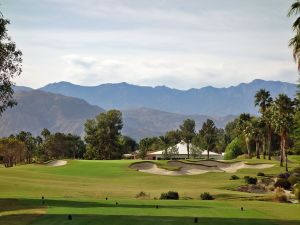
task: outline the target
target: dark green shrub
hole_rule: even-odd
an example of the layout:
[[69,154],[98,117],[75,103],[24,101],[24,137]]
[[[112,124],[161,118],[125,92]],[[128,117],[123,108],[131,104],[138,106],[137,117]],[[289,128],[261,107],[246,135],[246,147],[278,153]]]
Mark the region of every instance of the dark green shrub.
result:
[[177,200],[179,199],[179,195],[178,192],[172,191],[170,191],[166,193],[161,193],[160,199],[162,200],[169,199],[173,200]]
[[230,178],[230,180],[236,180],[241,179],[236,175],[232,175]]
[[249,179],[251,177],[249,176],[244,176],[244,179],[245,181]]
[[262,172],[258,172],[257,175],[258,176],[264,176],[266,175]]
[[279,178],[284,179],[288,179],[290,175],[287,171],[286,173],[282,173],[278,175]]
[[279,187],[283,188],[287,190],[290,189],[291,185],[291,184],[288,180],[283,178],[280,178],[275,182],[274,187]]
[[246,183],[248,184],[252,184],[256,185],[257,183],[257,179],[258,178],[254,177],[245,176],[244,178]]
[[205,192],[201,194],[200,197],[202,200],[212,200],[215,198],[211,195],[209,194],[211,193]]
[[228,144],[225,150],[224,160],[225,159],[227,160],[234,159],[240,155],[244,154],[243,153],[242,147],[240,142],[238,138],[236,138],[229,144]]

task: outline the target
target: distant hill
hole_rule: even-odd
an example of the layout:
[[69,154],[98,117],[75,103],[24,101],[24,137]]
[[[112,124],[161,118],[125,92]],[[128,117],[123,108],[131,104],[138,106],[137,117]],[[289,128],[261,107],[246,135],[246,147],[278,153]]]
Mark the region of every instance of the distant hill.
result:
[[[8,109],[0,118],[0,136],[6,136],[17,133],[22,130],[29,131],[35,135],[39,135],[43,128],[47,128],[51,131],[56,132],[72,133],[80,135],[83,135],[83,126],[85,121],[90,118],[94,118],[98,113],[105,111],[97,106],[92,106],[85,101],[77,98],[64,96],[62,95],[35,90],[33,91],[25,91],[16,92],[15,97],[18,103],[18,105],[11,109]],[[184,119],[189,118],[195,119],[198,129],[206,119],[211,117],[200,115],[185,115],[160,111],[147,108],[137,108],[139,109],[123,110],[123,117],[124,125],[122,133],[132,137],[137,140],[143,137],[163,135],[167,130],[177,129]],[[233,116],[228,116],[224,117],[212,117],[218,127],[224,127],[226,123],[234,118]]]
[[24,86],[14,86],[13,89],[15,92],[28,91],[34,90],[32,88]]
[[47,93],[42,91],[35,90],[33,91],[26,91],[16,92],[15,97],[18,103],[18,105],[10,109],[9,107],[0,118],[0,135],[5,136],[16,133],[23,130],[29,131],[35,135],[39,135],[43,128],[47,128],[51,131],[67,132],[78,134],[83,134],[83,124],[86,119],[95,117],[99,113],[104,111],[101,107],[89,105],[86,101],[72,97],[68,97],[58,94]]
[[137,108],[139,109],[122,110],[123,115],[124,123],[123,133],[131,136],[137,139],[148,136],[157,136],[161,135],[170,130],[178,129],[181,124],[183,120],[188,119],[186,118],[194,119],[196,123],[196,129],[199,130],[202,126],[203,122],[209,118],[213,120],[218,128],[224,128],[227,123],[235,118],[236,116],[215,117],[211,117],[203,115],[186,115],[161,111],[147,108]]
[[243,112],[248,112],[253,114],[257,113],[253,103],[255,94],[259,89],[263,88],[270,91],[274,97],[280,93],[285,93],[291,97],[295,95],[297,85],[278,81],[255,80],[250,83],[244,83],[226,88],[222,88],[206,87],[198,89],[190,89],[185,91],[169,88],[165,86],[152,87],[132,85],[127,83],[108,84],[104,84],[92,87],[76,85],[66,82],[53,83],[41,88],[41,90],[54,93],[59,93],[68,96],[80,98],[85,100],[91,104],[100,106],[106,109],[118,108],[122,110],[127,109],[144,107],[161,110],[169,112],[184,114],[195,114],[223,116],[230,115],[237,115]]

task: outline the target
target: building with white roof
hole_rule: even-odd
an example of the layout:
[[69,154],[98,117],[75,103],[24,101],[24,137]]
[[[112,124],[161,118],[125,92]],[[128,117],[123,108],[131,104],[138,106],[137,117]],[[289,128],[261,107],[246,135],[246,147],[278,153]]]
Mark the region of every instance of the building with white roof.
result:
[[[187,149],[187,145],[188,144],[183,141],[181,141],[181,142],[172,147],[169,148],[167,152],[168,156],[167,158],[172,159],[187,159],[188,157]],[[190,144],[189,153],[190,151],[190,158],[207,158],[208,152],[207,150],[202,150]],[[159,150],[161,151],[152,152],[147,155],[147,159],[157,160],[164,159],[166,158],[166,154],[164,150]],[[210,159],[214,159],[218,160],[223,158],[222,154],[217,153],[210,151],[209,153]]]

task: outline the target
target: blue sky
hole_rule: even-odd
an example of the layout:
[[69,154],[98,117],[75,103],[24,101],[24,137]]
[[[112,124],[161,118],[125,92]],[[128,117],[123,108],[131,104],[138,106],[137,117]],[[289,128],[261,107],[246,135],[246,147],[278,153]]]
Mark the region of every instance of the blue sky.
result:
[[257,78],[269,80],[278,80],[290,82],[297,82],[297,72],[288,43],[292,34],[291,25],[293,20],[286,17],[289,7],[293,1],[289,0],[253,0],[249,1],[237,0],[83,0],[2,0],[0,6],[4,16],[10,19],[9,34],[23,52],[23,74],[16,80],[17,84],[33,87],[40,87],[46,84],[63,80],[83,85],[96,85],[104,83],[126,82],[141,85],[165,85],[180,89],[197,88],[209,85],[220,87],[224,87],[250,81]]

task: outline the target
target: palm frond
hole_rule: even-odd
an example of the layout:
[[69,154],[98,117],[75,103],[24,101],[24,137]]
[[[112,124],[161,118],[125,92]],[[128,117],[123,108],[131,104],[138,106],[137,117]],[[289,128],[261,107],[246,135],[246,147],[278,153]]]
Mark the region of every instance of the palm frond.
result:
[[300,11],[300,1],[298,0],[294,3],[293,3],[288,13],[288,17],[290,17],[294,15],[297,15]]
[[300,29],[300,17],[298,17],[295,21],[292,26],[294,31],[295,31]]

